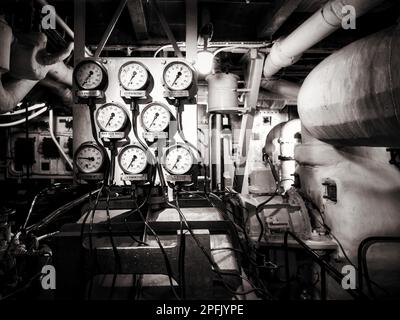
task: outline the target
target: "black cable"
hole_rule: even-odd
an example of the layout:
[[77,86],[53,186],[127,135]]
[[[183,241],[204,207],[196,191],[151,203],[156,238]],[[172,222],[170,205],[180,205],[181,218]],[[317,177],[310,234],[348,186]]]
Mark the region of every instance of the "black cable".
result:
[[[28,118],[29,120],[29,114],[28,110],[29,104],[27,103],[24,105],[26,106],[25,121],[25,126],[26,142],[28,145],[29,137],[29,123]],[[30,166],[29,159],[27,156],[26,161],[26,170],[27,180],[29,180],[30,176]]]
[[108,152],[104,146],[100,141],[98,137],[98,134],[96,130],[96,127],[94,115],[96,109],[96,105],[93,101],[89,101],[88,106],[89,106],[89,110],[91,129],[93,138],[95,141],[97,145],[102,151],[104,155],[105,159],[105,164],[104,181],[107,186],[107,181],[109,173],[110,167],[110,160],[108,156]]
[[259,214],[263,207],[273,199],[275,198],[277,191],[277,189],[274,194],[266,200],[256,206],[255,214],[258,221],[260,225],[261,230],[257,241],[260,242],[265,232],[265,230],[264,223],[263,223]]
[[138,212],[146,227],[148,228],[155,238],[157,243],[158,244],[164,258],[165,263],[167,271],[171,289],[174,295],[177,300],[181,300],[174,287],[172,279],[173,279],[173,273],[169,259],[167,254],[163,246],[159,237],[153,228],[149,225],[138,206],[136,201],[134,198],[134,204],[136,205],[137,209]]
[[177,125],[177,129],[178,133],[183,141],[193,149],[195,150],[199,157],[199,160],[202,159],[202,155],[199,149],[186,139],[183,131],[181,115],[180,108],[178,105],[176,115]]
[[[183,221],[181,216],[179,214],[180,226],[180,236],[178,256],[178,267],[179,279],[179,283],[181,290],[181,296],[184,301],[186,297],[186,292],[185,290],[186,286],[185,281],[185,244],[186,240],[185,236],[183,232]],[[179,192],[179,186],[176,185],[174,189],[174,195]]]
[[185,271],[185,237],[183,227],[183,221],[181,217],[180,218],[180,243],[178,255],[178,267],[179,279],[179,283],[181,290],[181,297],[184,301],[186,298],[186,292]]
[[106,210],[108,229],[110,241],[114,255],[114,256],[116,263],[112,284],[110,292],[109,299],[111,299],[112,298],[115,286],[116,279],[119,272],[120,274],[121,270],[121,261],[112,233],[112,229],[111,218],[109,208],[110,195],[110,191],[108,188],[107,192],[108,191],[106,202]]
[[189,232],[196,244],[200,249],[220,279],[225,288],[232,294],[235,295],[245,295],[249,293],[247,292],[238,292],[231,288],[230,287],[225,281],[221,273],[221,271],[219,267],[208,253],[207,251],[202,245],[198,239],[193,232],[193,231],[189,225],[187,220],[180,208],[179,205],[179,201],[177,196],[175,200],[176,206],[173,205],[169,203],[170,206],[176,209],[179,214],[182,218]]
[[[93,207],[93,209],[88,210],[88,212],[84,218],[82,223],[81,230],[81,242],[83,245],[83,235],[86,224],[87,219],[90,214],[89,233],[89,250],[90,258],[95,260],[93,261],[98,261],[93,256],[93,241],[92,236],[94,219],[94,215],[97,209],[101,195],[105,186],[103,181],[103,183],[100,190],[97,195],[95,203]],[[94,269],[94,264],[92,260],[91,262],[92,262],[90,267],[91,273],[88,291],[88,298],[90,301],[92,292],[93,287]]]
[[[30,278],[24,286],[12,292],[5,296],[0,296],[0,301],[6,300],[9,299],[22,292],[29,288],[34,281],[42,276],[42,272],[40,271]],[[49,260],[50,260],[50,256],[48,256],[46,261],[43,265],[47,265]]]
[[367,280],[367,283],[374,285],[374,286],[387,294],[391,294],[389,292],[374,281],[371,279],[367,278],[351,260],[348,256],[342,244],[339,240],[332,232],[330,228],[325,222],[325,220],[322,214],[318,209],[317,211],[321,218],[322,222],[321,222],[317,220],[316,221],[319,225],[323,227],[327,230],[329,235],[336,241],[343,255],[349,264],[353,266],[356,271],[364,278]]

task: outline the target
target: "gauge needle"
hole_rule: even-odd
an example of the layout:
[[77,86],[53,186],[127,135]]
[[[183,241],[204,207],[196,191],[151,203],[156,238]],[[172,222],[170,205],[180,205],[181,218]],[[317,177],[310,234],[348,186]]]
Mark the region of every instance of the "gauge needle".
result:
[[157,118],[158,118],[159,114],[160,113],[156,113],[153,120],[152,121],[149,127],[151,127],[154,123]]
[[177,158],[177,159],[173,167],[172,168],[172,169],[176,168],[178,167],[176,167],[178,163],[181,159],[182,157],[179,155]]
[[85,85],[93,74],[93,71],[90,71],[88,75],[82,85]]
[[94,157],[78,157],[78,159],[86,160],[90,161],[94,161],[95,160]]
[[133,165],[134,161],[138,158],[137,157],[136,155],[133,155],[132,159],[128,167],[129,168]]
[[106,125],[106,128],[110,123],[113,118],[114,118],[115,114],[116,113],[111,113],[110,117]]
[[182,66],[179,72],[178,72],[174,81],[171,86],[175,86],[174,85],[178,79],[179,79],[182,74],[183,67]]
[[134,71],[130,80],[129,83],[131,83],[134,78],[137,74],[137,73],[138,72]]

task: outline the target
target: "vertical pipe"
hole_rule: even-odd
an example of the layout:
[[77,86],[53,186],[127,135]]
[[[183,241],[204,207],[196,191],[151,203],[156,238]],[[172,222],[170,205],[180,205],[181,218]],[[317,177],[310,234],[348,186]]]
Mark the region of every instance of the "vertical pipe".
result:
[[219,191],[222,185],[222,160],[221,162],[222,154],[222,139],[221,135],[222,129],[222,115],[220,114],[216,114],[216,118],[215,137],[215,156],[216,164],[215,162],[216,168],[216,187]]
[[[85,32],[86,10],[86,0],[75,0],[74,5],[74,29],[78,31],[75,33],[74,48],[74,63],[75,65],[81,61],[85,56]],[[89,124],[90,120],[89,116],[88,109],[85,105],[76,105],[73,109],[73,133],[74,131],[73,148],[74,152],[82,143],[87,141],[87,137],[91,137],[91,132]],[[75,91],[76,87],[72,90]]]
[[197,48],[198,26],[198,19],[197,0],[185,0],[186,6],[186,58],[190,63],[194,63],[197,58]]
[[213,151],[212,134],[212,119],[214,118],[214,114],[210,114],[209,117],[208,124],[209,128],[208,137],[208,141],[209,161],[209,172],[210,186],[210,190],[213,190],[213,156],[212,149]]

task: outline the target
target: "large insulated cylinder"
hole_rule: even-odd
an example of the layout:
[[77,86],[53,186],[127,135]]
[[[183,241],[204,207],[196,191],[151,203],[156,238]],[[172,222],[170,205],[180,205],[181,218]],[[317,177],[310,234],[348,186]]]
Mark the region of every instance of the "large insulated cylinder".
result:
[[13,38],[12,30],[11,28],[7,23],[3,16],[0,16],[0,40],[1,44],[0,49],[0,74],[2,74],[9,71],[10,65],[10,56],[11,46]]
[[400,147],[400,26],[377,33],[355,42],[333,54],[316,67],[306,79],[300,91],[298,101],[299,115],[304,126],[315,138],[334,145],[394,147]]
[[208,82],[208,112],[221,113],[234,113],[238,111],[238,81],[239,77],[236,75],[228,73],[215,73],[217,74],[212,74],[206,77],[206,81]]

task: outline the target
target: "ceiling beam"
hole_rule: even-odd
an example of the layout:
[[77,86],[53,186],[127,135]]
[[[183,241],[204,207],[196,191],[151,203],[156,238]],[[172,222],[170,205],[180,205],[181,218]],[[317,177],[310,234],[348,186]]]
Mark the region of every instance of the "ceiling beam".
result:
[[128,1],[127,5],[132,24],[137,40],[144,40],[149,38],[146,19],[142,2],[142,0],[128,0]]
[[258,37],[261,38],[272,39],[272,37],[275,33],[289,17],[296,9],[303,0],[277,0],[275,5],[273,9],[269,12],[261,22],[258,27]]

